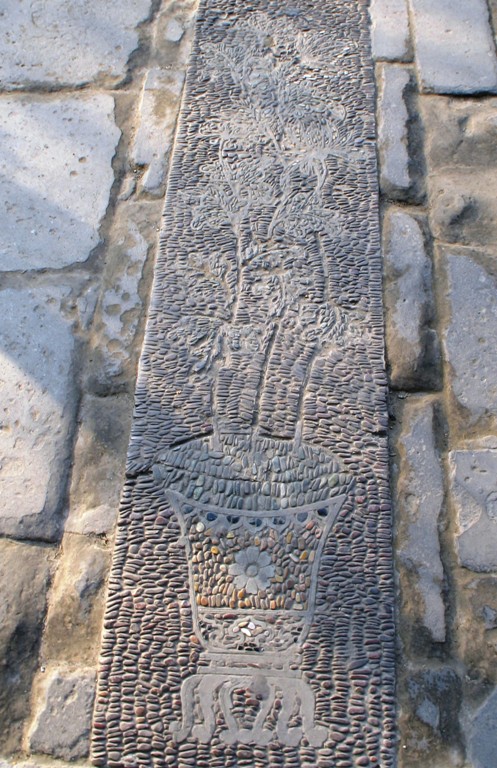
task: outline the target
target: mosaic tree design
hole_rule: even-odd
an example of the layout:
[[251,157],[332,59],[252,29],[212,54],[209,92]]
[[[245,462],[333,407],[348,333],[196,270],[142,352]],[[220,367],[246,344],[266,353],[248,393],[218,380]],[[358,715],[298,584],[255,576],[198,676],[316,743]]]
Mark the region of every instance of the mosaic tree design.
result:
[[136,408],[109,595],[94,727],[93,760],[99,766],[388,766],[393,764],[393,640],[390,523],[387,476],[385,387],[374,131],[374,107],[366,2],[334,0],[319,8],[310,0],[289,4],[275,1],[205,0],[201,7],[168,188],[155,281],[137,387]]

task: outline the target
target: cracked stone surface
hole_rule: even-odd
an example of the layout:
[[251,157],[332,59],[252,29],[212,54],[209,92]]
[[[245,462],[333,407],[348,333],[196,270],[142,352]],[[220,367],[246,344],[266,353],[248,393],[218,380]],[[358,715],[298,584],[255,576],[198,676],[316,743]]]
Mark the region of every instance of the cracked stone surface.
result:
[[0,514],[0,533],[23,538],[36,538],[49,541],[57,538],[60,529],[61,497],[67,475],[76,398],[73,366],[75,342],[72,332],[71,311],[74,301],[73,288],[63,284],[56,286],[34,286],[27,289],[6,289],[0,292],[0,314],[2,318],[2,336],[0,382],[2,393],[2,429],[0,433],[0,449],[2,460],[0,471],[0,491],[2,498]]
[[6,0],[0,19],[0,86],[9,89],[42,84],[57,85],[78,85],[107,78],[116,83],[124,77],[129,56],[138,44],[138,25],[148,17],[152,0],[124,0],[117,4],[111,0],[101,0],[97,3],[86,0]]
[[121,134],[114,122],[114,99],[108,94],[95,94],[90,96],[57,96],[48,100],[27,98],[8,98],[0,100],[0,128],[2,135],[0,154],[0,225],[3,233],[1,249],[2,269],[8,271],[63,267],[87,259],[95,246],[100,242],[99,227],[108,205],[110,190],[114,179],[112,160]]

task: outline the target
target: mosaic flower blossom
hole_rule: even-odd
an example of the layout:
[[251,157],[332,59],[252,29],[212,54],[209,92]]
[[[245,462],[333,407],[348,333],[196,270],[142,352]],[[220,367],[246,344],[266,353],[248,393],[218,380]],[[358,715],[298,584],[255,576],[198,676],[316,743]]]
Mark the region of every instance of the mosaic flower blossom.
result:
[[261,590],[267,589],[270,579],[274,574],[274,567],[271,563],[271,558],[268,553],[260,550],[255,546],[251,546],[235,554],[235,562],[229,568],[229,574],[235,577],[235,584],[238,589],[244,589],[249,594],[254,594]]

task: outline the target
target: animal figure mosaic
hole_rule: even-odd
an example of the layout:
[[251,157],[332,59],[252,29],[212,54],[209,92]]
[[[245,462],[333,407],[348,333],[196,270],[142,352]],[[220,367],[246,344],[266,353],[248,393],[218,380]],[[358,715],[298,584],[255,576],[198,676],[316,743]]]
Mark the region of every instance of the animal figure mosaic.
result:
[[93,764],[129,768],[176,766],[392,766],[394,741],[392,575],[386,441],[386,417],[372,68],[369,52],[367,4],[363,0],[295,1],[204,0],[200,6],[194,47],[171,168],[155,280],[137,386],[136,407],[107,608],[93,737]]

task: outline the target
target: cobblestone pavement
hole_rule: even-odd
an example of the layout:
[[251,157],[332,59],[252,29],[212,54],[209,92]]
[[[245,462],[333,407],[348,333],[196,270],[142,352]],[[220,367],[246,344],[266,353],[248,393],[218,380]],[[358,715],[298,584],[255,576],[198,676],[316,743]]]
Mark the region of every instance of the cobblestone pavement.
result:
[[[88,763],[89,734],[104,598],[131,419],[135,374],[163,204],[164,184],[191,43],[195,0],[8,1],[0,14],[0,175],[2,351],[0,378],[2,389],[0,551],[0,768]],[[497,150],[497,73],[492,20],[497,21],[497,4],[480,0],[371,0],[374,55],[376,59],[378,127],[385,277],[386,334],[391,392],[391,446],[398,584],[399,765],[403,768],[494,768],[497,751],[497,358],[496,178]]]

